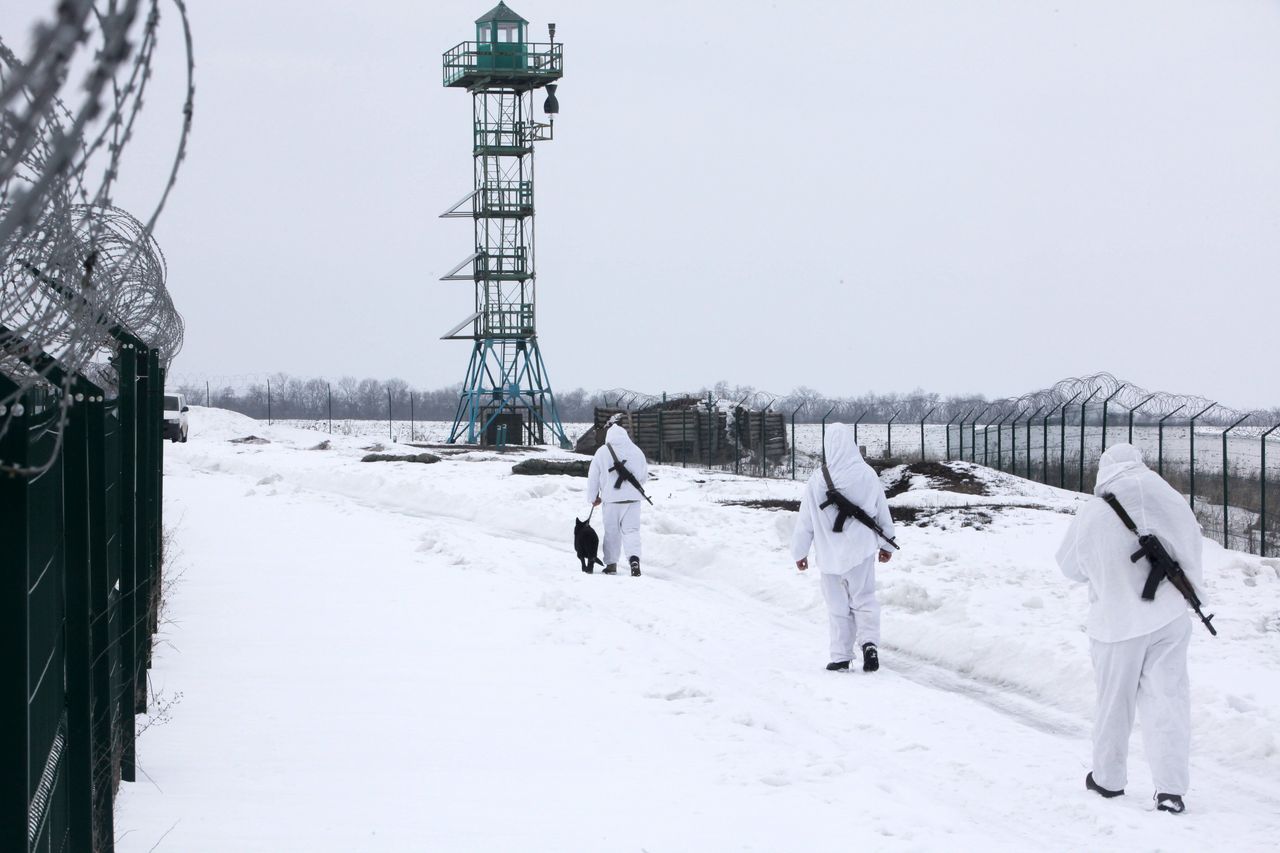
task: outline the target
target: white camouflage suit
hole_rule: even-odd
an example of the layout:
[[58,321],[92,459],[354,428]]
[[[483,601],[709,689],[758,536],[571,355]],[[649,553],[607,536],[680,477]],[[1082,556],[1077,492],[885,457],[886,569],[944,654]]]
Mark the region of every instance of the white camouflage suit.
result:
[[606,443],[596,451],[589,468],[586,496],[591,503],[600,498],[603,503],[603,560],[607,565],[616,564],[623,550],[628,558],[641,556],[640,524],[643,495],[630,483],[625,481],[616,489],[617,475],[607,470],[615,465],[609,446],[642,485],[647,479],[647,464],[643,451],[635,444],[622,426],[614,423],[606,431]]
[[1140,711],[1146,752],[1157,793],[1185,795],[1189,786],[1190,704],[1187,653],[1192,627],[1184,597],[1166,580],[1160,582],[1153,602],[1140,598],[1151,565],[1146,559],[1133,563],[1129,558],[1138,548],[1138,540],[1101,496],[1110,493],[1117,498],[1142,534],[1154,533],[1180,565],[1202,598],[1202,537],[1200,527],[1186,500],[1144,464],[1140,451],[1126,443],[1109,448],[1101,458],[1093,499],[1079,510],[1056,554],[1058,563],[1067,578],[1088,583],[1090,607],[1087,623],[1097,691],[1093,738],[1093,779],[1101,787],[1118,792],[1127,784],[1128,743],[1136,711]]
[[[819,469],[810,477],[803,495],[792,539],[792,559],[798,562],[806,558],[812,545],[829,616],[830,652],[832,662],[852,661],[854,646],[860,647],[866,643],[879,644],[880,635],[880,607],[875,594],[875,565],[883,543],[871,529],[852,518],[846,519],[842,532],[833,532],[837,512],[835,507],[819,508],[826,499],[827,485]],[[894,537],[894,528],[884,490],[877,475],[865,461],[847,424],[835,424],[828,428],[825,438],[826,463],[836,489],[875,519],[887,536]]]

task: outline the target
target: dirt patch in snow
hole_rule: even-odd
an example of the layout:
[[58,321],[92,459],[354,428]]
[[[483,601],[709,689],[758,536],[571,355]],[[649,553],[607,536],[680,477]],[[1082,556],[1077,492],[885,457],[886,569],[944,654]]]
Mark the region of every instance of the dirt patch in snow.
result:
[[896,473],[896,478],[891,482],[886,484],[886,497],[891,498],[910,490],[913,486],[913,477],[923,477],[927,479],[929,488],[955,493],[982,496],[991,496],[986,483],[979,478],[970,467],[964,465],[933,461],[905,463]]
[[404,462],[428,464],[435,463],[441,461],[441,457],[428,453],[409,455],[398,455],[373,453],[365,456],[360,460],[363,462]]
[[732,500],[720,501],[723,506],[740,506],[752,508],[798,512],[800,500],[772,499],[764,499],[762,500]]
[[533,458],[519,462],[512,467],[512,473],[519,475],[562,475],[586,478],[589,474],[590,460],[556,460]]

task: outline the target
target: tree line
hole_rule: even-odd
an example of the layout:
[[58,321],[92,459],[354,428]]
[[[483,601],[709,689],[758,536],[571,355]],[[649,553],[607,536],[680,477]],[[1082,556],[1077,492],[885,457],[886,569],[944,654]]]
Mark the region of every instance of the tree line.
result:
[[[406,380],[344,377],[334,382],[321,378],[306,379],[281,373],[267,380],[241,387],[185,383],[176,388],[191,403],[223,408],[261,419],[383,419],[437,421],[454,419],[462,388],[461,383],[432,390],[414,389]],[[700,390],[666,394],[668,401],[684,397],[713,400],[717,406],[760,410],[764,408],[790,416],[794,411],[797,422],[810,423],[825,419],[829,422],[902,423],[940,423],[963,416],[972,417],[989,401],[985,395],[943,395],[918,389],[905,393],[874,393],[834,398],[802,385],[784,396],[768,394],[748,385],[732,385],[723,381]],[[592,422],[596,406],[637,410],[660,403],[663,397],[623,391],[589,391],[579,388],[554,394],[562,423]],[[1089,423],[1101,423],[1101,408],[1095,405],[1086,415]],[[1079,406],[1068,411],[1068,420],[1078,424]],[[1273,422],[1280,422],[1280,408],[1271,412]],[[1112,410],[1112,420],[1124,417],[1124,411]],[[1145,424],[1150,419],[1139,414],[1135,421]]]
[[[414,389],[406,380],[344,377],[334,382],[320,378],[306,379],[278,373],[264,382],[238,387],[185,383],[175,389],[185,396],[189,404],[204,405],[231,410],[256,418],[291,419],[383,419],[437,421],[451,420],[455,416],[462,387],[461,383],[433,390]],[[554,394],[562,422],[591,421],[595,405],[603,405],[604,398],[581,389]]]

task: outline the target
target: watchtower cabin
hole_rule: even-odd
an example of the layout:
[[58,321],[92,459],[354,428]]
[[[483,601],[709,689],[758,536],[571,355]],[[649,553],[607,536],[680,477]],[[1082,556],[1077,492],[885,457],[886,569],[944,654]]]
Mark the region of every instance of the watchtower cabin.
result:
[[730,426],[729,412],[719,408],[708,408],[705,398],[685,397],[668,400],[635,411],[614,407],[596,407],[594,414],[594,425],[577,440],[575,451],[592,455],[603,444],[608,420],[619,413],[623,416],[620,422],[650,462],[665,464],[721,465],[731,463],[737,458],[750,458],[758,462],[761,451],[761,435],[764,439],[764,456],[772,464],[778,464],[789,450],[784,418],[780,413],[754,412],[740,408],[735,410],[734,427]]

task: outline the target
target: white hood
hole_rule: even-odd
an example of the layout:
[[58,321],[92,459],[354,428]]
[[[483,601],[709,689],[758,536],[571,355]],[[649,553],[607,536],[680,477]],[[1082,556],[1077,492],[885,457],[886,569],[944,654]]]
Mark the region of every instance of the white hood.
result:
[[875,476],[865,461],[849,427],[844,424],[833,424],[825,436],[826,465],[837,488],[843,491],[846,485],[852,486],[865,480],[867,471]]
[[1126,443],[1113,446],[1105,451],[1100,459],[1094,494],[1100,496],[1108,492],[1108,485],[1117,478],[1129,473],[1147,469],[1139,449]]
[[1202,597],[1202,534],[1186,499],[1146,466],[1138,449],[1126,443],[1109,448],[1101,458],[1094,493],[1097,497],[1080,509],[1057,552],[1058,565],[1067,577],[1089,583],[1091,607],[1088,622],[1089,636],[1104,642],[1119,642],[1156,631],[1186,613],[1186,604],[1180,593],[1166,580],[1159,584],[1154,602],[1140,599],[1150,566],[1146,559],[1133,564],[1129,556],[1138,549],[1137,537],[1101,497],[1112,493],[1131,518],[1141,534],[1155,533],[1187,575]]
[[606,443],[612,445],[621,457],[623,447],[639,449],[634,443],[624,427],[616,423],[608,427],[606,434]]

